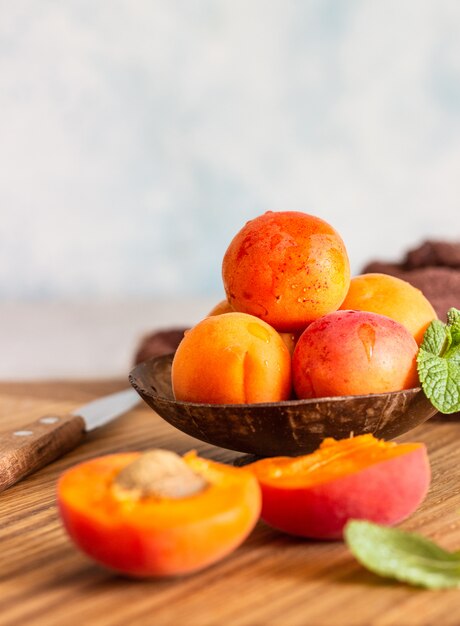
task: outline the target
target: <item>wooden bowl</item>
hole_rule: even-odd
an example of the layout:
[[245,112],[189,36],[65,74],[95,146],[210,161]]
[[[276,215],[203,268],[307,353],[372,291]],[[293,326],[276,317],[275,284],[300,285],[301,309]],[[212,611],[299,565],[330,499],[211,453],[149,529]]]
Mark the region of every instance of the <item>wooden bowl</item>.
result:
[[275,403],[245,404],[200,404],[174,400],[171,383],[171,367],[173,354],[154,358],[138,365],[131,372],[129,378],[131,384],[149,406],[168,422],[180,430],[196,438],[211,444],[236,451],[249,453],[259,456],[300,455],[316,449],[325,437],[343,438],[369,433],[384,439],[391,439],[409,431],[435,414],[436,410],[419,387],[402,391],[380,394],[333,397],[308,400],[294,400]]

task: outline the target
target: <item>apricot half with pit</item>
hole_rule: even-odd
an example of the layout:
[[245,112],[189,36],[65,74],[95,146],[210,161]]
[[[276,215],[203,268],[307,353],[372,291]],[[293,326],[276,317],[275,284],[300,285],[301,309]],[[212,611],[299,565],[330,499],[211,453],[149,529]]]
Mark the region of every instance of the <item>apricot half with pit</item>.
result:
[[166,450],[154,450],[143,454],[134,452],[112,454],[89,460],[66,471],[59,480],[57,491],[59,511],[64,526],[73,542],[92,559],[113,570],[135,577],[158,577],[188,574],[202,569],[223,558],[239,546],[251,531],[259,518],[260,508],[260,489],[254,476],[247,471],[203,459],[190,452],[184,458]]

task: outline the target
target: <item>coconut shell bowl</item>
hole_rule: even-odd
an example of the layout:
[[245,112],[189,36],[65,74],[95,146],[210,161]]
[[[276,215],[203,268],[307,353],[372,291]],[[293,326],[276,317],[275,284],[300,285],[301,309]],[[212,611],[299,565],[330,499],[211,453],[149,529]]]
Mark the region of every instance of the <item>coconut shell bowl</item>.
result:
[[129,375],[130,383],[148,405],[165,420],[182,432],[213,445],[262,457],[273,456],[293,456],[307,453],[317,448],[326,436],[338,439],[369,433],[386,440],[392,439],[409,431],[435,414],[436,410],[419,387],[390,393],[353,396],[345,396],[303,400],[293,400],[274,403],[246,404],[200,404],[174,400],[171,382],[171,368],[173,353],[153,358],[137,365]]

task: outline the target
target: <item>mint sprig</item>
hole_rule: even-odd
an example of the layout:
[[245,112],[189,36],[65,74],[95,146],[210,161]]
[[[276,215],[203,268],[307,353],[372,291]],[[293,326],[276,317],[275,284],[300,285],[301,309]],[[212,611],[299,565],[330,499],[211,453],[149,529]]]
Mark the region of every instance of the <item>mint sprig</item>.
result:
[[447,314],[447,325],[439,320],[434,320],[427,329],[417,357],[417,365],[420,382],[424,392],[436,409],[442,413],[448,414],[460,411],[460,311],[452,307]]
[[350,550],[358,561],[369,570],[381,576],[396,579],[400,581],[430,589],[437,589],[456,588],[460,587],[460,554],[455,552],[448,552],[429,540],[418,534],[387,527],[364,521],[352,520],[346,525],[344,533],[345,540]]

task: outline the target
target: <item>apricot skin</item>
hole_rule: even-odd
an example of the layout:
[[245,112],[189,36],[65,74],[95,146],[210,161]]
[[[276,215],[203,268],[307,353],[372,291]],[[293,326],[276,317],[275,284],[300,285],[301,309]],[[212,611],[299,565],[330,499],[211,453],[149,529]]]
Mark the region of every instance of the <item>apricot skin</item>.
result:
[[281,338],[285,344],[291,356],[292,356],[295,348],[296,343],[301,333],[299,332],[290,332],[292,333],[284,332],[279,332],[279,334]]
[[231,241],[223,260],[222,273],[227,299],[235,310],[245,312],[259,317],[270,324],[279,331],[301,331],[312,321],[338,308],[347,294],[350,278],[349,262],[344,243],[339,234],[327,223],[319,218],[301,212],[287,211],[283,212],[268,212],[248,222]]
[[405,326],[414,337],[418,345],[422,342],[425,331],[429,325],[437,316],[435,311],[431,304],[421,291],[413,286],[408,282],[392,276],[376,273],[369,273],[352,278],[348,293],[340,308],[346,310],[361,310],[385,315]]
[[217,303],[211,310],[208,314],[208,318],[210,316],[220,315],[225,313],[234,312],[234,310],[227,300],[222,300]]
[[278,488],[272,484],[260,483],[262,491],[262,519],[274,528],[293,535],[328,540],[341,538],[345,524],[351,519],[363,519],[386,525],[394,525],[411,515],[418,507],[425,497],[429,487],[431,475],[429,463],[425,446],[421,446],[410,452],[369,466],[355,473],[307,487],[287,488]]
[[[299,332],[294,333],[292,332],[280,332],[279,334],[289,351],[292,356],[297,340],[301,333]],[[222,300],[215,305],[208,314],[208,317],[211,316],[219,315],[230,312],[236,312],[232,307],[227,300]]]
[[416,358],[418,347],[414,338],[404,326],[382,315],[360,311],[336,311],[312,323],[301,336],[294,351],[292,365],[294,389],[298,398],[306,398],[383,393],[416,387],[419,383],[416,367]]
[[242,313],[232,312],[206,318],[186,333],[175,354],[172,366],[172,382],[174,394],[177,400],[200,403],[224,404],[274,402],[289,399],[291,390],[291,357],[288,349],[278,333],[270,326],[258,318]]

